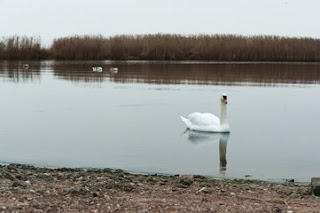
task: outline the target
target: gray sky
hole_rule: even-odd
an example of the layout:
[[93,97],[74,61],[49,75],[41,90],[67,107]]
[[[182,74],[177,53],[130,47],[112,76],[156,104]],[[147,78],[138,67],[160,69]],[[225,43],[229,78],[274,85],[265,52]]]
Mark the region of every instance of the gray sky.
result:
[[85,0],[0,0],[0,36],[16,35],[40,36],[44,44],[50,44],[53,38],[72,35],[95,34],[101,34],[105,36],[120,34],[176,33],[181,34],[229,34],[254,35],[261,34],[289,36],[304,36],[320,38],[320,27],[318,23],[320,19],[320,0],[314,0],[190,0]]

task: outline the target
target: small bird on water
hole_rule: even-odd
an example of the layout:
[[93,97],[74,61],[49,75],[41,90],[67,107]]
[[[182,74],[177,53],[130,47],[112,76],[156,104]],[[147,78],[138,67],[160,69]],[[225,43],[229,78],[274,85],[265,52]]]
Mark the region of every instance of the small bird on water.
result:
[[92,67],[92,71],[95,72],[102,72],[103,70],[103,68],[101,67]]

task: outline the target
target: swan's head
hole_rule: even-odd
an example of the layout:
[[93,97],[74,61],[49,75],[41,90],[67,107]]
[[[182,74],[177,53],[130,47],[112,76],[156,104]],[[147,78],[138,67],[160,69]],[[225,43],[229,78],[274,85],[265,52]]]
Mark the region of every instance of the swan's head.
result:
[[221,102],[224,102],[222,103],[227,104],[227,94],[225,93],[223,93],[221,97]]

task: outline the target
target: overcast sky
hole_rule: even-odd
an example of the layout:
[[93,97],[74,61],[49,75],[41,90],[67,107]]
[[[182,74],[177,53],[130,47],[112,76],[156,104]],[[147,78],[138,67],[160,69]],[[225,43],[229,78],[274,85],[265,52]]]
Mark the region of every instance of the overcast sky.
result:
[[0,0],[0,36],[17,35],[40,36],[44,44],[50,44],[53,38],[72,35],[95,34],[101,34],[105,36],[110,36],[118,34],[139,34],[162,33],[195,34],[229,34],[254,35],[261,34],[289,36],[304,36],[320,38],[320,0],[314,0],[112,0]]

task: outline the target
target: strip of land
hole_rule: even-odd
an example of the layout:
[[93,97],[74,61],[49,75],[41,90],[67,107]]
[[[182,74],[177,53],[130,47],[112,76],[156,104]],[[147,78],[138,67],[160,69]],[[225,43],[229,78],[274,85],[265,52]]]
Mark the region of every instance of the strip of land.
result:
[[296,185],[292,183],[275,183],[251,180],[221,180],[211,179],[201,176],[184,176],[177,175],[173,176],[132,174],[119,170],[106,169],[102,170],[72,169],[57,169],[39,168],[23,165],[6,165],[0,167],[0,212],[130,212],[291,212],[320,212],[320,201],[310,193],[310,185]]

